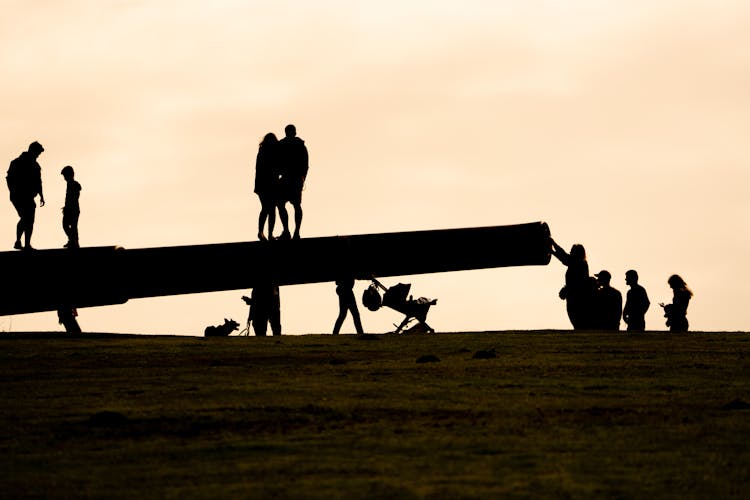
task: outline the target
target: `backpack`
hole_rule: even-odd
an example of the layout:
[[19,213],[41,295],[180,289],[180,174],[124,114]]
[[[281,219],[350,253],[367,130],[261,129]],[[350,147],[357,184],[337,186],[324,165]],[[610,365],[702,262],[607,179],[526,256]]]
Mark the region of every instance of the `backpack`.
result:
[[9,191],[12,193],[16,191],[18,187],[19,181],[19,170],[20,166],[19,157],[11,161],[8,169],[6,177],[6,181]]

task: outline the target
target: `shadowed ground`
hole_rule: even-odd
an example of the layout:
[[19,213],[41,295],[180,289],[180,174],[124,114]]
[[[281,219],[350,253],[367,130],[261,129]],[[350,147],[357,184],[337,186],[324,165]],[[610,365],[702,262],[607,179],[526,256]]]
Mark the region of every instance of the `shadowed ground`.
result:
[[2,497],[86,498],[473,498],[522,497],[712,498],[745,497],[750,481],[750,337],[746,333],[622,334],[551,332],[490,332],[425,335],[370,335],[206,338],[167,336],[32,334],[0,334],[0,489]]

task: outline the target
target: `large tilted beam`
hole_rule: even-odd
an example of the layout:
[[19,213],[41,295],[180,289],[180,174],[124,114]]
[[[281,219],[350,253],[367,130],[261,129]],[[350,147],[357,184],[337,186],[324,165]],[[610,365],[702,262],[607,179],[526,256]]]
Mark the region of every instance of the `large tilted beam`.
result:
[[50,311],[66,307],[85,307],[121,304],[130,299],[231,290],[248,289],[265,280],[271,280],[280,285],[302,284],[333,281],[346,272],[358,279],[516,266],[545,265],[550,261],[550,232],[545,222],[514,225],[308,238],[289,241],[266,241],[129,249],[117,247],[91,247],[72,250],[64,249],[0,252],[0,267],[3,271],[3,284],[0,290],[0,315]]

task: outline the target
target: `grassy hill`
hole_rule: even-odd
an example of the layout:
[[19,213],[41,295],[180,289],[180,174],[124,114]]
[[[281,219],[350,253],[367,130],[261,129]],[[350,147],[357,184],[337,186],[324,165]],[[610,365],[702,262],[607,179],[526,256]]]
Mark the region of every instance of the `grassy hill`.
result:
[[0,491],[3,498],[485,498],[512,497],[724,498],[745,496],[750,482],[750,337],[747,333],[630,334],[536,331],[407,335],[243,337],[215,338],[139,335],[0,334]]

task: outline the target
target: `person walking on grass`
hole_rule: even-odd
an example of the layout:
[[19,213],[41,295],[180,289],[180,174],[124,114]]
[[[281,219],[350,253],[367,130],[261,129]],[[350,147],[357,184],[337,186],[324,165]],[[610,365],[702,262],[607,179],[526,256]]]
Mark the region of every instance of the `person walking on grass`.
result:
[[349,276],[340,278],[336,282],[336,292],[338,296],[339,308],[339,313],[336,319],[333,331],[333,335],[338,335],[344,320],[350,311],[356,330],[357,334],[364,334],[355,296],[353,292],[355,281],[353,277]]

